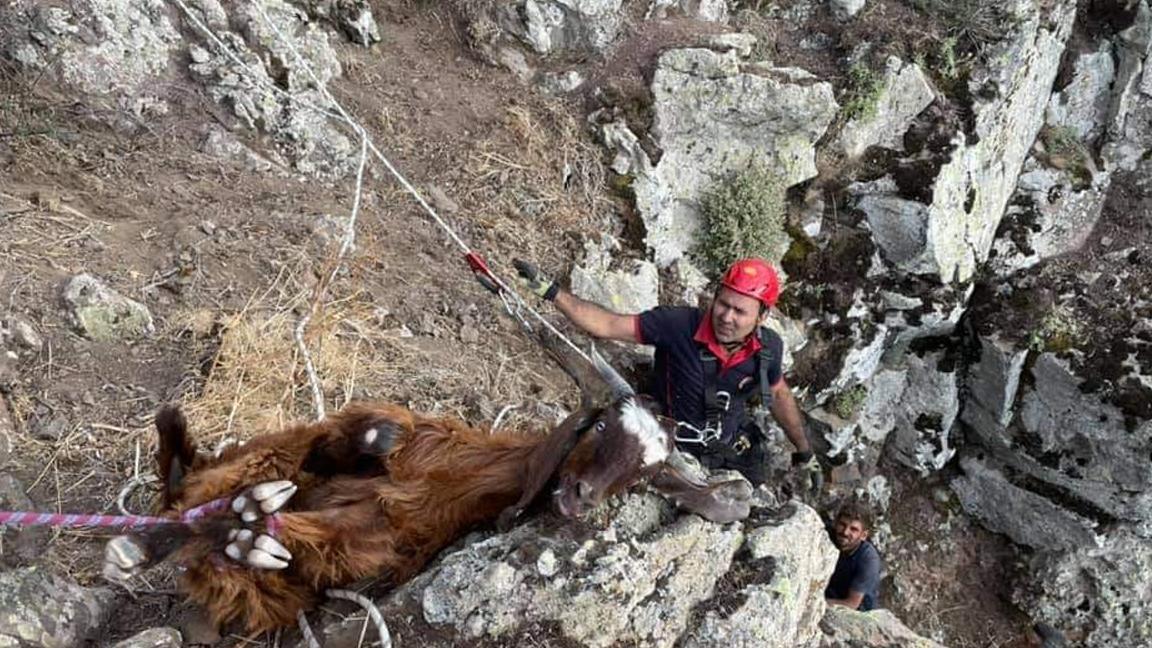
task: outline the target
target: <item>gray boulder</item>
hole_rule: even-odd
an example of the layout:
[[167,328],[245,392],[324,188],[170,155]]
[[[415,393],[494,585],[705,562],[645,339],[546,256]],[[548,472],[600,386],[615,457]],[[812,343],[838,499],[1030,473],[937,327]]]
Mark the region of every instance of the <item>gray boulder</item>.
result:
[[659,276],[655,264],[641,260],[619,262],[621,267],[613,268],[612,251],[619,248],[619,243],[610,237],[605,236],[599,246],[592,242],[586,244],[584,258],[574,267],[570,276],[572,293],[619,313],[637,313],[658,306],[659,288]]
[[1115,529],[1101,547],[1086,547],[1063,553],[1044,552],[1034,557],[1029,566],[1030,581],[1016,592],[1017,603],[1035,619],[1046,622],[1076,641],[1075,645],[1087,648],[1111,648],[1119,646],[1142,646],[1152,644],[1152,604],[1144,594],[1152,587],[1152,540],[1133,533],[1128,529]]
[[37,568],[25,568],[0,572],[0,646],[42,646],[46,648],[70,648],[84,643],[107,617],[114,598],[110,590],[99,588],[86,588]]
[[1082,140],[1092,140],[1103,134],[1108,124],[1111,100],[1111,87],[1116,77],[1116,66],[1113,56],[1113,45],[1109,42],[1104,42],[1094,51],[1082,54],[1074,61],[1071,81],[1060,90],[1052,94],[1046,110],[1046,123],[1055,128],[1066,128]]
[[729,20],[730,10],[727,0],[652,0],[646,18],[661,20],[677,15],[688,17],[708,22],[725,23]]
[[64,286],[62,297],[73,326],[89,338],[99,341],[125,340],[150,335],[155,331],[151,313],[143,304],[123,296],[92,275],[84,273],[73,277]]
[[1011,483],[1002,472],[969,456],[960,462],[965,474],[952,481],[951,485],[965,510],[989,529],[1009,536],[1015,543],[1038,549],[1062,550],[1097,546],[1099,539],[1095,532],[1096,523],[1079,515],[1040,495]]
[[133,115],[142,116],[147,112],[163,114],[168,107],[152,93],[155,81],[165,73],[179,47],[180,36],[169,18],[168,4],[160,0],[84,0],[64,6],[53,6],[32,0],[17,0],[0,8],[0,21],[10,28],[6,33],[15,37],[0,44],[6,57],[31,71],[43,71],[80,94],[109,98]]
[[1152,74],[1149,70],[1149,55],[1152,50],[1152,10],[1146,0],[1140,0],[1135,4],[1136,15],[1132,25],[1120,33],[1114,41],[1114,55],[1117,62],[1112,94],[1108,114],[1107,135],[1109,142],[1103,147],[1102,154],[1106,170],[1120,169],[1133,170],[1140,164],[1146,152],[1152,145],[1152,94]]
[[517,35],[537,53],[543,55],[572,50],[597,51],[603,50],[614,41],[619,32],[622,18],[622,0],[525,0],[515,5],[514,10],[506,12],[506,23],[511,27],[510,31]]
[[820,623],[822,635],[818,643],[813,644],[821,648],[886,648],[896,646],[903,648],[945,648],[940,644],[917,634],[906,626],[888,609],[880,609],[867,612],[860,612],[841,606],[829,606]]
[[[31,564],[43,551],[43,547],[50,541],[51,529],[43,526],[11,527],[0,526],[0,542],[3,542],[4,551],[0,556],[0,564]],[[0,510],[35,511],[37,507],[25,492],[24,484],[11,475],[0,472]],[[0,435],[4,435],[3,421],[0,421]],[[3,452],[0,448],[0,463],[1,465]],[[6,417],[6,413],[0,413],[0,417]]]
[[[336,52],[329,41],[329,33],[320,23],[309,21],[306,11],[280,0],[260,3],[244,2],[229,4],[226,8],[215,0],[198,0],[203,23],[220,25],[213,30],[234,54],[224,53],[209,36],[190,46],[192,72],[207,88],[212,97],[230,108],[234,116],[247,128],[266,132],[296,169],[305,174],[327,178],[340,177],[353,171],[357,165],[358,149],[330,118],[318,110],[334,110],[322,89],[342,73]],[[283,82],[273,81],[276,74]]]
[[[1103,207],[1110,178],[1104,174],[1095,174],[1091,182],[1085,186],[1083,180],[1070,170],[1047,168],[1031,157],[1027,162],[1018,182],[1017,190],[1005,215],[1005,235],[997,239],[993,246],[994,254],[989,265],[997,274],[1006,275],[1032,266],[1043,260],[1080,249],[1091,234]],[[1083,155],[1090,155],[1085,148]]]
[[868,192],[864,204],[858,206],[878,233],[876,241],[889,263],[902,272],[934,275],[945,281],[968,281],[990,251],[1000,219],[1016,185],[1017,174],[1043,122],[1044,112],[1075,14],[1075,1],[1062,0],[1045,9],[1032,0],[1015,0],[1003,8],[1013,15],[1014,26],[1008,37],[989,52],[990,67],[973,75],[969,82],[973,94],[974,138],[958,133],[954,140],[955,146],[935,176],[931,201],[923,204],[890,194],[886,200]]
[[876,108],[868,114],[855,117],[846,123],[840,135],[840,146],[846,155],[854,158],[860,156],[869,146],[879,146],[898,151],[903,150],[903,137],[914,118],[932,103],[935,97],[935,92],[926,75],[916,63],[906,63],[895,57],[890,57],[886,63],[882,87],[876,100]]
[[114,644],[111,648],[181,648],[183,644],[183,639],[179,631],[173,628],[163,627],[150,629],[139,633],[130,638]]
[[[708,611],[699,625],[691,629],[682,645],[693,648],[741,646],[796,646],[811,640],[818,633],[817,622],[825,610],[824,589],[835,565],[837,553],[815,511],[805,506],[788,503],[780,513],[783,519],[750,529],[745,540],[746,559],[733,565],[731,573],[749,572],[755,575],[754,582],[744,586],[734,605]],[[811,551],[796,551],[797,546],[807,547]]]
[[[384,616],[416,615],[427,628],[430,645],[456,645],[483,640],[507,642],[543,626],[563,636],[562,641],[583,646],[609,646],[624,642],[639,646],[728,645],[797,646],[815,637],[823,605],[823,586],[835,563],[835,552],[816,513],[798,502],[777,510],[757,509],[745,524],[716,525],[693,515],[674,516],[669,502],[654,494],[636,493],[609,504],[605,512],[613,522],[596,533],[574,532],[569,525],[551,526],[546,519],[532,521],[505,534],[476,539],[446,554],[438,563],[391,595],[383,604]],[[357,624],[349,620],[324,627],[325,637],[343,636]],[[718,590],[722,579],[736,590]]]
[[658,266],[667,268],[694,245],[701,224],[697,200],[715,182],[758,161],[779,172],[786,187],[816,176],[814,143],[822,137],[838,109],[830,85],[801,70],[743,63],[735,50],[720,53],[707,49],[682,49],[665,52],[658,61],[652,82],[654,123],[651,135],[664,154],[654,165],[634,134],[616,121],[604,127],[602,135],[607,145],[616,151],[613,170],[632,177],[636,203],[646,227],[648,245]]

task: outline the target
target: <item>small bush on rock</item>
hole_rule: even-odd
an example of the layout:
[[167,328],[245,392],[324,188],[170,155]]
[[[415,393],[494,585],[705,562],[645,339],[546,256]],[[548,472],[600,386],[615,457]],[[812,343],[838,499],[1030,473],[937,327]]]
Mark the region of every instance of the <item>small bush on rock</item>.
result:
[[884,86],[884,81],[881,75],[862,62],[857,62],[851,66],[848,72],[848,81],[843,100],[842,114],[848,119],[873,117],[876,113],[878,105]]
[[740,258],[754,256],[774,261],[787,237],[784,227],[785,215],[785,188],[781,179],[762,165],[753,164],[748,169],[738,172],[719,182],[705,193],[700,203],[704,227],[697,243],[696,254],[708,269],[716,273],[722,272],[730,263]]
[[868,391],[866,386],[859,384],[842,391],[835,395],[831,400],[829,408],[833,413],[842,419],[848,420],[855,416],[860,410],[867,396]]

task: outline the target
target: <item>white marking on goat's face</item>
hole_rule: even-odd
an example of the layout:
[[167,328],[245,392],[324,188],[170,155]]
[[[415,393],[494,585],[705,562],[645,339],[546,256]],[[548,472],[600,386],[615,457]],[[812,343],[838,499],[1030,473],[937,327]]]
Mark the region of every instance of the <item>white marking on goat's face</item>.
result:
[[648,410],[629,397],[621,406],[619,422],[624,430],[635,437],[641,445],[643,466],[648,467],[664,461],[669,456],[669,451],[666,433],[655,416]]

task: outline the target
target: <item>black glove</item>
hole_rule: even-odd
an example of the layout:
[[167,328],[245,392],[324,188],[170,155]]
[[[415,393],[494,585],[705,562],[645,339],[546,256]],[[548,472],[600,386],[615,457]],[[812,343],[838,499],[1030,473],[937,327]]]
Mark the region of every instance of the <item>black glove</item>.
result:
[[538,269],[536,265],[519,259],[514,259],[513,264],[521,278],[522,282],[529,291],[546,300],[550,301],[554,300],[559,290],[559,285],[549,277]]
[[811,451],[792,452],[792,465],[799,473],[802,478],[801,482],[808,491],[813,494],[819,493],[823,486],[824,478],[822,467],[817,459]]

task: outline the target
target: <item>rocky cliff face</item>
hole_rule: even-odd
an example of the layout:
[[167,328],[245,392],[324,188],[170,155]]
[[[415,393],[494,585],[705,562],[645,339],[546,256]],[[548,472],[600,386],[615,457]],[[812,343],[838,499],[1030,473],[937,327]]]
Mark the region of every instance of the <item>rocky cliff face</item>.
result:
[[[508,70],[528,93],[588,99],[577,109],[605,159],[595,174],[564,158],[561,185],[610,172],[618,208],[572,249],[574,291],[621,311],[695,300],[708,292],[697,249],[710,235],[702,198],[713,186],[757,163],[779,176],[787,225],[773,254],[789,277],[775,324],[787,341],[790,382],[799,387],[834,484],[824,505],[855,491],[886,507],[891,480],[925,477],[945,482],[965,514],[1012,541],[1029,567],[1015,587],[1019,608],[1088,647],[1152,642],[1152,610],[1131,593],[1148,590],[1152,541],[1152,354],[1152,70],[1152,9],[1147,1],[1014,0],[1008,3],[832,2],[731,3],[510,0],[451,4],[455,32],[485,61]],[[722,527],[675,514],[653,495],[634,495],[613,506],[614,522],[595,530],[556,529],[537,521],[506,534],[473,537],[384,604],[430,642],[510,641],[530,631],[585,645],[930,645],[887,617],[824,612],[820,586],[835,559],[812,508],[764,501],[748,524]],[[328,94],[364,80],[348,78],[391,30],[402,30],[407,10],[361,2],[95,0],[62,6],[20,0],[0,7],[0,55],[6,65],[70,95],[104,126],[125,134],[173,124],[174,92],[194,93],[210,107],[195,115],[203,154],[250,172],[288,182],[348,183],[359,165],[360,138]],[[88,340],[116,342],[155,333],[148,309],[84,274],[91,286],[66,292],[68,327]],[[58,646],[77,640],[99,622],[101,595],[18,574],[23,592],[65,591],[79,602]],[[0,379],[42,351],[28,323],[5,318],[0,337]],[[524,166],[484,151],[474,157],[501,165],[475,172],[500,187]],[[522,230],[556,194],[516,196]],[[0,637],[43,634],[35,611],[0,627]],[[45,407],[35,427],[58,440],[67,423]],[[373,116],[393,134],[405,132],[401,117]],[[0,464],[11,451],[13,433],[0,426]],[[460,208],[441,190],[436,205],[453,214]],[[613,77],[630,64],[643,68],[624,81]],[[331,624],[330,639],[352,632],[349,625]],[[472,312],[462,326],[478,341]],[[891,527],[881,541],[912,531]],[[417,335],[438,330],[421,319]],[[539,124],[518,125],[528,139]]]

